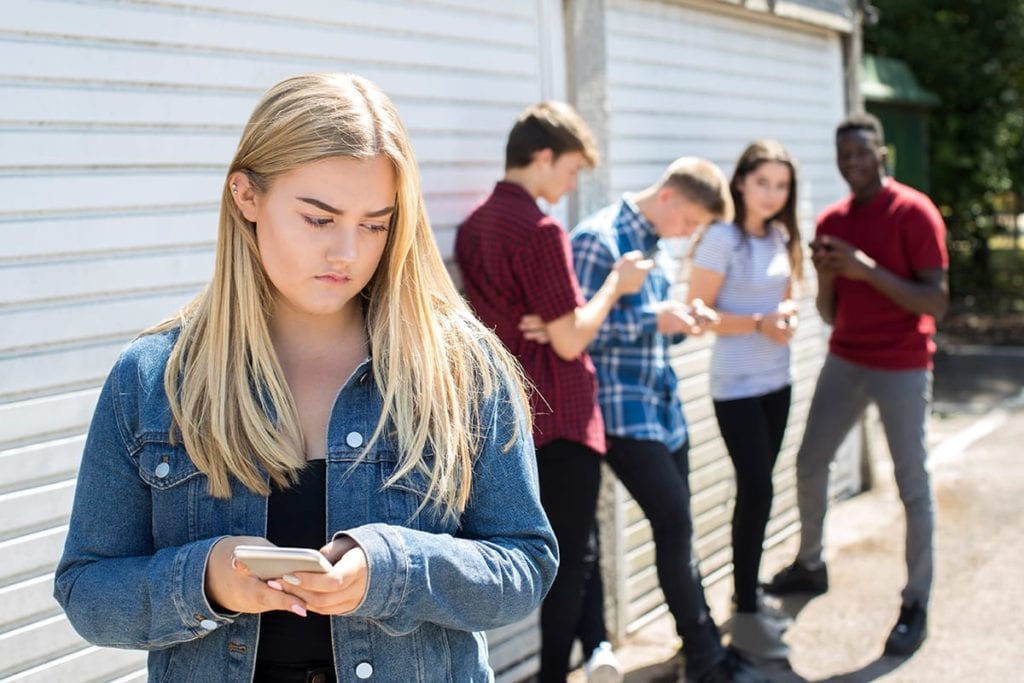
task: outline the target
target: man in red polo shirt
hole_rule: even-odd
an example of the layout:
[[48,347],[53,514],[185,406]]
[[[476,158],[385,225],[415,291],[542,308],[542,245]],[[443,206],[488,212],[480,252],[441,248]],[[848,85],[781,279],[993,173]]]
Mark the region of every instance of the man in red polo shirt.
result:
[[[559,572],[541,608],[541,681],[564,681],[583,603],[584,581],[598,570],[586,546],[594,531],[596,506],[600,484],[600,455],[605,452],[605,429],[596,398],[596,372],[585,349],[620,296],[638,292],[653,262],[634,251],[623,256],[590,302],[584,301],[574,272],[568,236],[558,221],[542,212],[535,201],[540,197],[552,204],[574,189],[580,167],[594,167],[599,159],[589,129],[570,105],[556,102],[543,102],[527,108],[516,121],[507,141],[505,177],[458,228],[455,250],[467,297],[478,315],[517,357],[535,387],[532,399],[541,498],[561,548]],[[537,313],[547,324],[549,344],[527,340],[518,326],[526,313]]]
[[948,305],[947,258],[944,222],[928,196],[885,176],[886,151],[881,124],[873,115],[860,113],[847,117],[836,129],[837,166],[852,193],[824,211],[819,218],[812,256],[818,277],[817,308],[823,320],[833,325],[827,356],[817,382],[797,460],[798,501],[801,523],[801,542],[796,561],[776,575],[766,587],[772,594],[821,593],[829,588],[822,547],[830,465],[841,442],[871,401],[877,404],[894,466],[894,473],[906,517],[906,546],[907,582],[902,592],[902,608],[884,647],[887,654],[903,656],[914,652],[926,638],[927,609],[933,576],[933,497],[926,462],[926,423],[931,397],[931,374],[935,318],[943,315]]

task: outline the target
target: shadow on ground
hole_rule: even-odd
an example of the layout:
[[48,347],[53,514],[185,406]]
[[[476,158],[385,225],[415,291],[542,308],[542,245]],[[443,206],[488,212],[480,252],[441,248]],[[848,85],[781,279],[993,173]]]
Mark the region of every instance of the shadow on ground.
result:
[[953,347],[936,353],[934,360],[934,412],[940,414],[962,413],[979,414],[989,411],[1002,402],[1019,394],[1024,386],[1024,347]]

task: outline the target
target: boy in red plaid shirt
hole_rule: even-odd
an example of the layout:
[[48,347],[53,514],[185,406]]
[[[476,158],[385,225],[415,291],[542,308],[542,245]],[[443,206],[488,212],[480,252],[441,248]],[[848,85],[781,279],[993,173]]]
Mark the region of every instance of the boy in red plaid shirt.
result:
[[[623,255],[590,301],[583,300],[573,266],[568,236],[557,220],[541,211],[535,200],[542,198],[552,205],[575,188],[580,167],[594,168],[599,158],[589,129],[569,104],[548,101],[526,108],[515,123],[507,142],[505,177],[459,227],[455,250],[467,297],[479,316],[517,356],[535,387],[532,402],[541,498],[560,546],[560,568],[541,610],[542,643],[540,681],[564,681],[582,609],[585,580],[599,570],[586,546],[595,529],[595,513],[600,483],[600,457],[605,451],[605,428],[596,399],[596,377],[593,365],[585,349],[620,296],[637,292],[653,263],[637,251]],[[529,312],[539,315],[546,324],[549,344],[526,339],[520,328],[520,319]]]

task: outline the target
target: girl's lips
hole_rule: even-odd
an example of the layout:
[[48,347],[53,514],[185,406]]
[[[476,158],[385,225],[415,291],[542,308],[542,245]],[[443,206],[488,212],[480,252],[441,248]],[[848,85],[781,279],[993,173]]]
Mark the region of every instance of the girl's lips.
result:
[[316,276],[316,280],[330,284],[342,284],[347,283],[350,279],[348,276],[335,273],[327,273]]

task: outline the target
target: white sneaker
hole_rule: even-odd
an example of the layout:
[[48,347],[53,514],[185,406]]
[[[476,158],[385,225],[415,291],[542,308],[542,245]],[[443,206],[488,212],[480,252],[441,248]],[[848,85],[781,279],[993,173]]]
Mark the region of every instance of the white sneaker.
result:
[[[784,633],[794,622],[794,618],[785,610],[782,600],[778,597],[765,592],[759,588],[757,592],[757,612],[773,623],[773,624],[780,633]],[[732,600],[732,604],[734,615],[736,612],[736,597],[734,593]]]
[[758,596],[758,613],[771,622],[778,629],[780,633],[784,633],[794,622],[793,617],[783,608],[781,600],[777,597],[766,594],[762,594]]
[[605,641],[595,648],[583,667],[588,683],[623,683],[623,669],[609,642]]
[[731,622],[731,644],[733,648],[748,657],[758,660],[780,660],[788,658],[790,650],[789,646],[782,640],[782,633],[775,621],[760,613],[735,613]]

